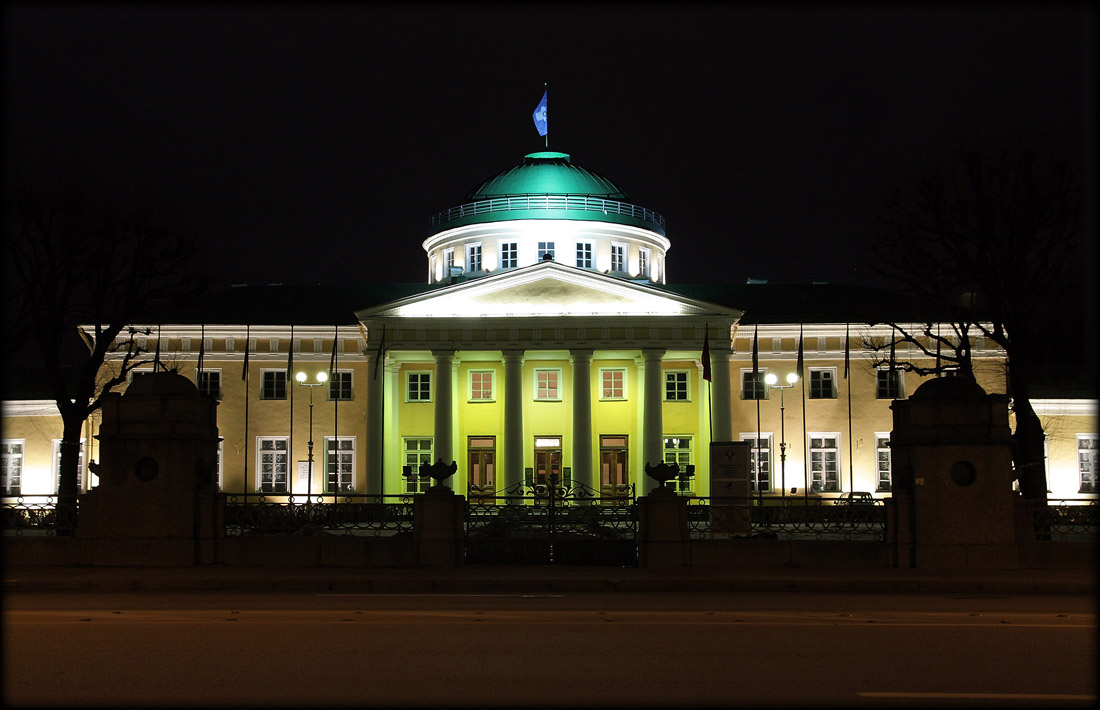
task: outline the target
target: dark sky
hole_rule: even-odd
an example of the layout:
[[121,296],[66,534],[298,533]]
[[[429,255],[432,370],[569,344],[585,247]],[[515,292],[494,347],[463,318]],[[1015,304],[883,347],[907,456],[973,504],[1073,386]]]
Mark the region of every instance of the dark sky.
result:
[[425,281],[427,220],[487,178],[544,146],[530,117],[548,81],[550,146],[608,178],[668,219],[670,281],[685,283],[743,282],[745,277],[860,282],[861,245],[874,232],[874,213],[887,187],[922,164],[976,140],[1001,138],[1080,157],[1091,145],[1095,15],[1085,4],[896,4],[638,5],[540,4],[538,10],[492,6],[313,4],[12,4],[4,6],[4,150],[8,174],[25,169],[77,172],[98,183],[138,186],[165,201],[196,240],[219,277],[231,282]]

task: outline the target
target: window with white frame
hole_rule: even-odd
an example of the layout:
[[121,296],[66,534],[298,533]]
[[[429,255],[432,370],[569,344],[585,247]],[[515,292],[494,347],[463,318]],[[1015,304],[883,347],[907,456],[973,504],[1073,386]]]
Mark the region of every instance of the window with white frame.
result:
[[405,477],[405,493],[425,493],[431,485],[431,481],[421,481],[419,477],[420,467],[432,464],[433,445],[433,439],[429,437],[404,437],[403,442],[403,456],[409,475]]
[[516,242],[500,242],[500,254],[499,256],[500,268],[505,269],[515,268],[518,264],[518,250]]
[[262,377],[260,398],[263,400],[283,400],[287,398],[287,373],[285,369],[277,370],[262,370]]
[[625,267],[626,245],[614,243],[611,246],[611,265],[610,270],[613,272],[621,272],[625,271]]
[[689,393],[688,384],[689,380],[687,371],[664,371],[665,394],[664,401],[689,401]]
[[811,368],[809,382],[809,399],[835,399],[837,395],[836,388],[836,368]]
[[482,270],[482,249],[481,244],[472,244],[466,246],[466,272],[476,272]]
[[552,261],[556,260],[555,253],[555,242],[551,241],[539,241],[537,248],[537,261],[549,260]]
[[455,255],[453,247],[444,250],[443,254],[444,276],[448,276],[452,275],[455,265]]
[[904,397],[902,370],[880,369],[876,371],[876,398],[881,399],[903,399]]
[[141,377],[153,374],[154,370],[150,368],[144,369],[133,369],[128,374],[128,385],[132,385],[135,381]]
[[258,487],[260,492],[275,493],[284,493],[288,491],[288,437],[257,437]]
[[0,486],[4,495],[21,495],[21,490],[23,463],[24,440],[13,440],[0,441]]
[[346,370],[334,372],[329,380],[328,387],[328,401],[349,401],[353,399],[352,380],[352,371]]
[[749,458],[750,486],[751,491],[768,492],[772,491],[771,466],[772,458],[771,453],[772,449],[771,445],[772,437],[771,433],[760,433],[759,437],[755,433],[742,433],[740,437],[742,441],[750,442]]
[[752,369],[742,369],[742,379],[741,398],[744,400],[764,400],[768,399],[768,389],[765,382],[766,369],[760,367],[754,379]]
[[680,495],[690,495],[694,493],[694,477],[688,478],[686,474],[688,466],[692,464],[692,436],[669,435],[664,435],[664,462],[670,464],[678,464],[680,477],[669,483]]
[[406,373],[406,401],[411,402],[431,402],[431,372],[427,371],[411,371]]
[[1097,493],[1096,474],[1098,458],[1098,438],[1096,434],[1078,434],[1077,439],[1078,461],[1080,482],[1079,493]]
[[621,400],[626,399],[626,370],[623,368],[602,368],[599,370],[600,382],[600,400]]
[[325,484],[327,493],[347,493],[354,492],[355,450],[355,437],[335,437],[324,436],[326,453],[325,468]]
[[[61,439],[54,439],[52,442],[52,465],[54,489],[54,493],[58,492],[60,483],[61,461]],[[78,451],[77,472],[77,491],[83,490],[83,475],[85,468],[85,440],[81,438]]]
[[220,400],[221,398],[221,371],[204,369],[198,373],[197,382],[198,390],[203,396]]
[[811,433],[810,438],[810,447],[809,451],[811,482],[811,490],[817,492],[836,492],[840,491],[839,448],[839,434],[833,433]]
[[469,401],[474,402],[489,402],[494,401],[494,371],[490,370],[471,370],[469,373]]
[[561,368],[538,368],[534,370],[535,383],[534,384],[536,401],[561,401]]
[[892,486],[892,473],[891,454],[889,433],[875,433],[876,449],[877,481],[876,486],[876,491],[890,491]]
[[650,276],[651,252],[649,249],[643,248],[639,248],[639,276],[647,278]]
[[593,244],[590,242],[577,242],[576,247],[576,267],[584,269],[593,269]]

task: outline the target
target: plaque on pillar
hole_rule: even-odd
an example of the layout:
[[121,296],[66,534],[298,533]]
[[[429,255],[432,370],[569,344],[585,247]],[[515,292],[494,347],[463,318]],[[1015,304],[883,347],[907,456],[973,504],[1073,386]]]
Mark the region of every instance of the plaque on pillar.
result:
[[710,523],[711,533],[738,534],[747,534],[751,532],[750,517],[750,442],[710,442]]

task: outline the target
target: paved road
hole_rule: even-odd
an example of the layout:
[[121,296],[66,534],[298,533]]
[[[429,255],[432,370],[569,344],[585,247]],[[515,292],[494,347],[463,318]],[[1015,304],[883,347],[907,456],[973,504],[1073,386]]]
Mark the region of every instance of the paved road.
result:
[[1096,609],[1092,596],[960,594],[706,593],[274,592],[10,592],[4,595],[4,699],[9,705],[324,705],[664,705],[907,706],[1092,706],[1096,699]]

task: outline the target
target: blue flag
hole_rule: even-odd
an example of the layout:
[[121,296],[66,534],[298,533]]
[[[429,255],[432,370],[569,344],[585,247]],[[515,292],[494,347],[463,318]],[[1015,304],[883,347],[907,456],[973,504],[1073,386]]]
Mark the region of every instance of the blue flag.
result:
[[548,129],[547,106],[547,93],[546,91],[533,114],[533,119],[540,136],[546,136]]

